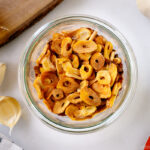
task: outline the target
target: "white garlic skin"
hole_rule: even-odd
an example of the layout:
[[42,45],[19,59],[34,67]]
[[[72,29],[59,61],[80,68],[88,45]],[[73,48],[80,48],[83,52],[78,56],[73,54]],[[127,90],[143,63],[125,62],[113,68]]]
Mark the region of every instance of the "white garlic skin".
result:
[[147,17],[150,19],[150,0],[136,0],[137,6],[140,11]]
[[1,86],[5,76],[6,69],[6,65],[4,63],[0,63],[0,86]]

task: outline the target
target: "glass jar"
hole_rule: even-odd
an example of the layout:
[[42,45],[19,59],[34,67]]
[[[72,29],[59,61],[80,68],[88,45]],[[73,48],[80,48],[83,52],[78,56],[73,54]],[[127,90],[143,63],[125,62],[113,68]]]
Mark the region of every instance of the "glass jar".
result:
[[[30,39],[22,56],[19,68],[19,84],[27,106],[41,121],[45,122],[48,126],[56,128],[64,131],[81,133],[82,132],[87,132],[95,130],[99,128],[102,128],[106,126],[116,119],[125,109],[129,103],[133,98],[135,91],[137,83],[137,67],[136,60],[134,54],[130,45],[123,35],[111,24],[101,19],[95,17],[82,15],[78,16],[70,16],[55,20],[48,23],[44,25],[34,33],[34,34]],[[83,121],[74,121],[70,120],[67,116],[59,116],[49,111],[38,97],[36,92],[33,86],[33,82],[35,78],[34,72],[34,68],[36,60],[40,54],[44,46],[52,37],[53,33],[57,32],[61,32],[63,30],[74,30],[81,27],[86,27],[91,28],[95,30],[100,34],[104,36],[108,41],[111,41],[117,51],[117,53],[122,60],[124,73],[123,74],[123,84],[122,89],[119,94],[112,108],[110,108],[103,112],[98,114],[91,119]]]

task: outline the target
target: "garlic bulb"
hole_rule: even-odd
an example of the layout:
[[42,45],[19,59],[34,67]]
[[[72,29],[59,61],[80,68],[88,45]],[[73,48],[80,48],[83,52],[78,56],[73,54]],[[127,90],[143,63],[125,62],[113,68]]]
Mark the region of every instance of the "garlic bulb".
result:
[[143,14],[149,18],[150,18],[150,0],[136,0],[137,5],[139,9]]
[[6,65],[2,63],[0,63],[0,87],[2,83],[3,82],[6,70]]

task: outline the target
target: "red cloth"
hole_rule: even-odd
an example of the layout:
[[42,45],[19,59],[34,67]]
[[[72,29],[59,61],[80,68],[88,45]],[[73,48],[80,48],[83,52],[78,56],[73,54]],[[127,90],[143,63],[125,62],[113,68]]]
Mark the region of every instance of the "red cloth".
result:
[[145,145],[145,146],[144,150],[150,150],[150,137],[149,137]]

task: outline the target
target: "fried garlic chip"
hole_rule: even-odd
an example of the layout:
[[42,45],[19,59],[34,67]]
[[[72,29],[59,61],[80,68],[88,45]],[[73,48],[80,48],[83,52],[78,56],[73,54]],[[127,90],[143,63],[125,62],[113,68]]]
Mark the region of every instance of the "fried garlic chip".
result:
[[43,86],[41,81],[41,77],[39,76],[40,77],[36,77],[36,79],[34,81],[33,85],[38,95],[39,99],[42,99],[43,97],[43,93],[44,95],[42,88]]
[[66,72],[65,75],[68,77],[74,78],[80,80],[81,80],[83,79],[79,76],[78,75]]
[[62,65],[63,63],[68,62],[69,62],[69,59],[64,57],[62,58],[57,58],[56,61],[56,69],[58,74],[62,74],[64,71]]
[[113,61],[115,57],[115,50],[113,50],[110,55],[110,61]]
[[96,78],[99,83],[99,84],[108,85],[109,85],[111,81],[111,77],[109,72],[106,70],[100,70],[97,74]]
[[70,102],[68,100],[64,99],[63,100],[57,101],[55,103],[53,108],[53,112],[57,114],[60,114],[64,112],[66,108],[69,104]]
[[64,38],[63,34],[59,33],[54,33],[52,39],[53,40],[60,40],[64,39]]
[[90,59],[91,55],[91,53],[80,53],[78,54],[81,60],[89,61],[88,60]]
[[91,31],[88,29],[83,27],[83,28],[78,29],[73,31],[63,31],[61,32],[65,35],[64,36],[68,37],[68,36],[72,38],[74,40],[87,40],[91,35]]
[[101,35],[99,37],[98,35],[95,39],[95,42],[98,44],[102,45],[106,45],[105,44],[107,40]]
[[92,90],[91,88],[85,87],[81,89],[80,93],[80,97],[86,104],[94,106],[99,106],[101,104],[101,100],[97,94],[97,93]]
[[61,55],[65,57],[69,57],[72,53],[72,49],[71,45],[72,43],[72,39],[69,37],[67,37],[63,39],[61,45]]
[[113,48],[113,46],[111,42],[106,42],[104,50],[104,57],[107,59],[111,58],[110,57],[110,53],[112,52]]
[[97,44],[97,50],[96,51],[101,53],[104,46],[99,44]]
[[49,110],[52,112],[54,106],[54,102],[50,99],[45,100],[44,98],[43,102],[48,109]]
[[122,62],[121,59],[122,58],[117,58],[119,57],[113,59],[113,60],[116,64],[120,64]]
[[111,85],[112,87],[114,83],[118,73],[117,68],[117,66],[113,63],[112,63],[108,66],[108,70],[111,77]]
[[62,39],[57,39],[52,41],[51,50],[58,54],[59,56],[61,53],[61,47]]
[[89,29],[85,28],[82,28],[78,29],[75,33],[74,37],[78,40],[87,40],[91,35],[91,33]]
[[96,110],[97,109],[96,106],[84,106],[82,105],[79,107],[72,104],[70,105],[66,108],[65,113],[70,119],[75,120],[77,121],[78,119],[78,121],[81,120],[89,119],[90,117]]
[[105,59],[101,53],[97,52],[93,54],[90,60],[90,63],[94,69],[98,71],[99,70],[104,66],[105,60]]
[[46,53],[49,48],[49,44],[47,43],[44,47],[40,55],[36,61],[37,65],[39,65],[40,64],[42,59]]
[[82,106],[82,108],[81,109],[74,112],[74,116],[77,118],[81,118],[82,119],[87,117],[93,114],[97,109],[97,107],[95,106]]
[[77,55],[73,54],[71,56],[71,62],[73,67],[77,69],[79,66],[79,59]]
[[67,77],[63,77],[58,81],[57,88],[58,88],[62,89],[64,93],[72,93],[72,92],[76,91],[79,86],[79,85],[73,78]]
[[64,98],[64,95],[63,90],[59,89],[55,89],[51,92],[51,96],[53,96],[53,99],[56,100],[60,100]]
[[44,58],[41,60],[41,62],[43,70],[44,71],[55,71],[56,69],[56,68],[53,64],[50,59],[50,51],[48,50],[46,55],[42,57]]
[[88,87],[88,81],[86,80],[82,80],[84,81],[80,82],[80,87],[81,89],[85,87]]
[[111,89],[109,85],[104,85],[100,84],[97,82],[96,82],[92,84],[92,89],[97,92],[99,93],[101,98],[107,98],[111,97]]
[[98,31],[93,31],[92,35],[90,36],[89,40],[94,40],[95,36],[96,38],[97,32]]
[[41,80],[42,84],[50,88],[55,88],[58,82],[58,79],[55,73],[48,71],[50,72],[43,72],[41,75]]
[[85,41],[77,41],[73,46],[73,51],[77,53],[89,53],[95,51],[97,48],[97,44],[93,41],[89,41],[83,40]]
[[70,103],[76,104],[82,102],[82,99],[80,97],[80,93],[78,92],[74,92],[76,93],[73,93],[67,96],[66,99],[70,101]]
[[93,69],[91,65],[82,65],[80,69],[81,78],[85,80],[86,79],[87,79],[92,75]]
[[89,83],[87,80],[82,80],[80,83],[80,88],[77,89],[77,92],[80,92],[82,88],[87,87],[88,87]]
[[74,117],[74,113],[78,110],[78,107],[72,104],[68,106],[65,111],[65,115],[67,115],[70,119],[75,120],[77,120],[75,116]]
[[70,62],[66,62],[62,64],[63,70],[68,73],[71,74],[80,75],[80,71],[77,69],[72,67],[71,63]]
[[115,83],[115,84],[113,88],[111,97],[108,99],[107,104],[106,102],[107,107],[111,108],[114,104],[116,98],[118,94],[120,89],[122,88],[122,84],[119,82]]

